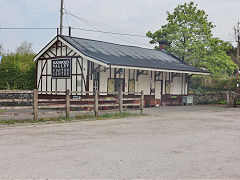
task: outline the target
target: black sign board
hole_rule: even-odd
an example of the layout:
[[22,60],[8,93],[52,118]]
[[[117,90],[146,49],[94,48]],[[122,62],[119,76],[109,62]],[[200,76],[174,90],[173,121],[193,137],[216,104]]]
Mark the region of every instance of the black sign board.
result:
[[57,60],[52,60],[52,78],[71,78],[72,72],[72,70],[71,59],[55,59]]

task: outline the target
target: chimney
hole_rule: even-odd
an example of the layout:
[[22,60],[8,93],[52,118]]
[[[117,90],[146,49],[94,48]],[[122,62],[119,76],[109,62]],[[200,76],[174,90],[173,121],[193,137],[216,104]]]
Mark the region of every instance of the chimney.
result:
[[166,41],[162,41],[160,42],[159,43],[159,49],[161,50],[165,50],[168,45],[169,47],[169,43]]

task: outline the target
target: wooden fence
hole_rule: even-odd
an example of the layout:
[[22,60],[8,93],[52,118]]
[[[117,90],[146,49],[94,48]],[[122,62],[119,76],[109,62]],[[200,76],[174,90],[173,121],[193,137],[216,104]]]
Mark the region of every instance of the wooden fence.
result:
[[[106,95],[106,92],[84,92],[68,91],[70,90],[64,91],[39,91],[36,89],[32,91],[0,91],[0,94],[14,94],[14,97],[18,94],[32,94],[31,98],[22,96],[18,98],[14,98],[10,97],[6,98],[0,98],[0,104],[5,103],[25,103],[28,105],[15,106],[17,105],[11,106],[6,106],[0,105],[0,110],[9,109],[33,109],[33,118],[37,120],[41,109],[62,109],[65,113],[67,118],[70,118],[71,108],[77,108],[81,110],[88,110],[93,109],[97,118],[100,110],[113,109],[119,109],[119,113],[122,113],[124,107],[136,107],[140,109],[141,114],[143,113],[144,103],[144,95],[143,91],[137,93],[131,94],[124,92],[119,92],[111,93],[111,96]],[[80,95],[73,95],[75,94],[82,94]],[[53,94],[54,96],[48,96]],[[44,95],[49,95],[47,96],[44,97]],[[60,95],[56,97],[55,95]]]
[[227,91],[227,107],[237,107],[237,101],[239,101],[240,99],[240,94],[233,91]]

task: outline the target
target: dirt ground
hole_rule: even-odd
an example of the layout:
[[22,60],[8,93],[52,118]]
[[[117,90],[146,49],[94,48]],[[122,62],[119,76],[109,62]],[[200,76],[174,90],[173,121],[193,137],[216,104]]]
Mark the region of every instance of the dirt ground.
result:
[[81,122],[29,125],[7,126],[0,126],[0,179],[27,178],[32,178],[36,179],[43,178],[67,179],[74,178],[95,178],[99,179],[114,178],[148,178],[171,179],[240,179],[240,109],[227,109],[220,106],[216,107],[210,106],[195,106],[191,107],[162,107],[145,109],[145,113],[150,115],[123,119],[105,120]]

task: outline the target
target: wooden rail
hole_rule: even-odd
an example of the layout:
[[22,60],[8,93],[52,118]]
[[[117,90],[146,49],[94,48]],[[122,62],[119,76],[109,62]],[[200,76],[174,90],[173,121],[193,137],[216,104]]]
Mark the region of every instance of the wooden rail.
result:
[[[6,93],[15,94],[23,94],[27,93],[30,94],[34,94],[32,99],[23,98],[19,99],[0,99],[0,103],[12,103],[27,102],[32,104],[32,106],[0,106],[0,110],[3,109],[33,109],[33,118],[37,120],[39,113],[39,109],[63,109],[65,112],[67,118],[70,118],[71,108],[94,109],[95,115],[97,117],[100,109],[114,108],[114,109],[118,108],[120,113],[124,112],[123,111],[123,107],[139,107],[141,113],[143,113],[144,103],[144,95],[143,91],[134,94],[125,92],[117,92],[111,93],[111,96],[103,95],[108,92],[98,92],[100,91],[92,92],[88,92],[68,91],[70,90],[64,91],[38,91],[36,88],[32,91],[21,91],[17,90],[17,91],[12,90],[0,91],[0,95],[1,93],[8,94]],[[51,96],[46,99],[40,99],[38,95],[44,94],[42,93],[53,95],[60,95],[61,99],[51,98]],[[73,97],[75,93],[82,94],[76,99]],[[132,95],[136,95],[138,96],[133,98]],[[131,95],[129,98],[127,95]],[[64,92],[64,97],[63,95]]]
[[240,94],[232,91],[227,91],[227,107],[237,107],[237,100],[239,100],[240,98]]

